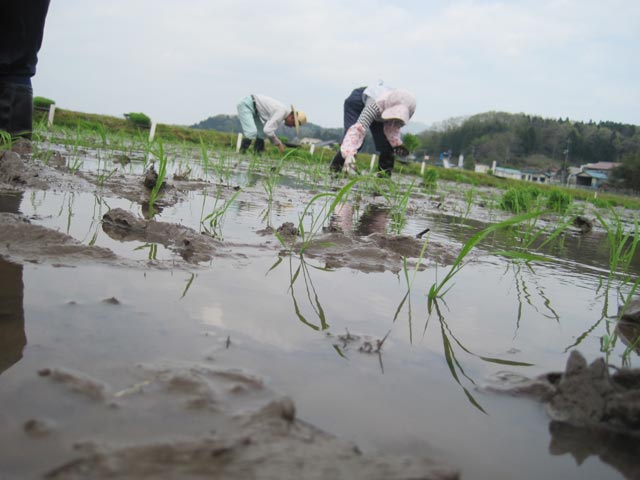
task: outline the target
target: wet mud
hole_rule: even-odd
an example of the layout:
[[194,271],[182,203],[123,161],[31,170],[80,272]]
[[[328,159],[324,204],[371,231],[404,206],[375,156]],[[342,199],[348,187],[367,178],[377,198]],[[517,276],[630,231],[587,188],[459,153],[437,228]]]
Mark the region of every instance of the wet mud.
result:
[[[17,478],[77,479],[81,478],[370,479],[453,479],[461,477],[457,465],[448,465],[437,452],[426,449],[419,454],[363,453],[356,445],[297,418],[294,400],[269,387],[269,381],[258,372],[217,366],[209,357],[201,363],[159,363],[122,366],[113,359],[104,373],[62,364],[41,364],[25,382],[25,392],[37,392],[34,411],[38,411],[39,401],[62,405],[59,410],[39,407],[50,415],[15,418],[0,413],[0,444],[8,446],[3,455]],[[54,153],[47,165],[32,161],[29,145],[22,143],[11,152],[0,152],[0,193],[19,194],[1,197],[0,229],[0,375],[21,360],[26,344],[22,278],[24,265],[45,264],[56,266],[105,265],[145,272],[166,268],[191,272],[191,279],[217,259],[281,258],[304,248],[304,256],[326,270],[346,269],[369,274],[391,272],[398,279],[403,269],[423,271],[431,266],[448,267],[454,263],[469,232],[460,221],[460,240],[455,242],[425,237],[430,227],[426,213],[461,215],[467,207],[461,195],[446,198],[416,194],[407,210],[420,218],[409,235],[387,233],[387,210],[372,203],[354,225],[352,211],[337,212],[326,229],[305,243],[296,225],[290,222],[246,232],[241,242],[230,242],[195,228],[156,219],[149,209],[149,189],[143,176],[118,172],[105,178],[90,172],[70,172],[61,153]],[[602,360],[589,364],[574,350],[564,372],[549,373],[532,379],[504,371],[494,376],[485,391],[531,396],[544,403],[550,418],[551,455],[571,454],[580,463],[595,455],[628,478],[638,478],[640,403],[638,370],[609,372]],[[51,191],[94,193],[135,203],[136,212],[116,207],[100,215],[100,228],[113,242],[162,245],[176,256],[170,261],[135,261],[121,257],[108,248],[80,242],[72,236],[41,225],[17,211],[22,192]],[[389,346],[387,329],[381,333],[332,335],[327,331],[325,337],[342,358],[350,354],[373,361],[377,355],[383,375],[382,352]],[[212,188],[215,184],[178,175],[166,183],[154,208],[156,213],[189,200],[190,193]],[[325,313],[307,273],[291,275],[289,289],[278,292],[278,301],[291,293],[298,319],[307,324],[294,297],[295,280],[304,276],[306,296],[314,301],[322,330],[326,329]],[[630,345],[638,335],[637,304],[616,327]],[[508,217],[506,213],[475,207],[465,213],[465,221],[492,223]],[[567,238],[601,234],[587,216],[579,216]],[[246,202],[262,203],[266,200],[260,186],[246,187]],[[104,308],[125,309],[120,299],[108,293],[102,297]],[[281,202],[281,207],[308,201],[312,193]],[[36,446],[35,460],[24,463],[24,450]],[[456,339],[447,341],[449,356],[456,345],[475,356]],[[442,338],[452,333],[439,312]],[[227,199],[235,189],[228,183],[220,187]],[[472,264],[480,255],[474,251],[464,261]],[[216,313],[214,300],[201,310]],[[432,313],[419,312],[426,319],[423,336]],[[395,309],[394,323],[403,307],[404,300]],[[219,293],[212,289],[206,295],[214,298]],[[450,369],[459,359],[448,358]],[[226,348],[233,344],[228,336]]]
[[126,264],[124,260],[119,258],[111,251],[103,247],[93,246],[83,244],[67,234],[34,224],[22,215],[9,213],[0,213],[0,229],[2,230],[0,248],[0,255],[15,262],[28,262],[35,263],[46,262],[50,263],[65,262],[83,262],[90,261],[105,262],[115,264]]
[[[91,408],[106,421],[123,423],[119,429],[108,428],[102,433],[73,428],[66,421],[58,424],[45,418],[31,418],[21,426],[26,435],[41,442],[55,442],[60,435],[71,440],[73,447],[63,455],[66,460],[45,468],[42,477],[56,479],[156,478],[295,479],[394,479],[419,478],[427,480],[446,480],[459,478],[457,471],[439,464],[427,456],[365,455],[354,444],[339,439],[297,418],[293,401],[269,389],[261,378],[238,369],[221,369],[206,364],[187,365],[140,365],[133,371],[119,377],[129,379],[130,385],[120,390],[80,372],[56,368],[38,371],[42,388],[54,397],[66,391],[71,395],[77,410]],[[163,417],[168,416],[181,419],[169,432],[161,434]],[[0,435],[0,439],[8,441],[7,432],[20,426],[13,425]],[[45,467],[41,461],[35,461],[35,471]]]
[[532,379],[507,372],[500,372],[493,376],[486,388],[492,391],[533,397],[544,403],[551,421],[549,428],[551,435],[550,452],[555,455],[570,453],[580,465],[591,455],[599,456],[603,461],[612,465],[630,479],[640,477],[640,464],[638,460],[640,453],[640,369],[623,368],[610,373],[606,362],[601,357],[590,363],[575,349],[570,355],[564,372],[551,372]]
[[[41,398],[64,398],[63,403],[78,413],[90,408],[92,415],[104,418],[115,416],[115,426],[107,428],[108,433],[91,432],[91,421],[77,423],[69,412],[57,418],[1,419],[0,444],[13,446],[16,432],[21,431],[27,439],[40,442],[38,449],[47,453],[27,466],[14,467],[13,473],[24,478],[74,479],[128,478],[322,479],[331,478],[381,480],[416,478],[445,480],[459,478],[459,472],[426,455],[364,454],[355,446],[296,418],[294,401],[269,389],[259,376],[236,370],[218,370],[202,365],[185,366],[138,366],[131,375],[128,387],[116,389],[109,382],[63,366],[45,366],[37,371],[37,385]],[[3,288],[0,297],[0,374],[19,361],[26,343],[22,291],[11,290],[21,283],[22,263],[47,263],[53,265],[101,264],[140,269],[157,268],[162,262],[142,263],[123,259],[107,248],[81,243],[69,235],[34,223],[9,204],[0,215],[0,256],[15,263],[1,262],[3,282],[10,279],[11,288]],[[47,166],[26,160],[30,150],[21,144],[17,151],[0,153],[0,190],[5,193],[39,190],[95,192],[144,205],[150,195],[143,179],[118,173],[105,179],[86,172],[70,172],[63,157],[57,152]],[[102,229],[113,241],[163,244],[190,265],[206,264],[216,257],[245,257],[238,249],[278,251],[281,245],[273,239],[273,230],[261,232],[259,243],[238,247],[182,225],[142,218],[122,208],[113,208],[102,216]],[[329,268],[347,267],[363,271],[400,271],[403,257],[419,257],[422,245],[418,239],[377,234],[354,240],[338,232],[319,236],[309,248],[309,257],[323,260]],[[208,183],[176,180],[164,187],[155,211],[184,200],[186,192],[201,189]],[[20,447],[16,444],[2,454],[9,464],[19,463]],[[296,240],[298,230],[286,225],[277,230],[280,235]],[[167,417],[181,419],[177,424],[163,425]],[[104,302],[120,305],[114,296]],[[126,372],[118,376],[121,381],[128,376]]]

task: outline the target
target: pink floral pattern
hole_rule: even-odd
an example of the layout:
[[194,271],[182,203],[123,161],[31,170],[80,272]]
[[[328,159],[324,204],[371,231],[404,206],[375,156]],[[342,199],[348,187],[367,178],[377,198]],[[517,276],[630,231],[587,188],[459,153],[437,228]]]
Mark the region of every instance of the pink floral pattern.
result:
[[400,131],[401,127],[400,123],[392,121],[388,121],[390,122],[385,122],[383,128],[385,135],[392,146],[395,147],[402,145],[402,140]]
[[363,125],[356,123],[350,127],[345,136],[341,145],[341,153],[344,159],[350,156],[355,156],[358,150],[361,146],[364,140],[366,133],[366,131]]

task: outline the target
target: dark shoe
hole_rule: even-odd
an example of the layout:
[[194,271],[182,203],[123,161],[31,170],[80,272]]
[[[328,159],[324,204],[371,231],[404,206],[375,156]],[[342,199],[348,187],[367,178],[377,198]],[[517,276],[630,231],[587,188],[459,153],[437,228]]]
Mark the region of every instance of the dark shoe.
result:
[[395,158],[393,152],[394,151],[387,152],[381,153],[378,163],[378,170],[379,168],[378,176],[390,178],[393,170]]
[[262,138],[256,138],[254,145],[254,153],[259,154],[265,150],[265,140]]
[[345,161],[340,151],[338,151],[332,160],[329,166],[330,170],[335,173],[337,173],[341,172],[343,166]]
[[29,139],[31,138],[33,108],[32,89],[29,85],[16,84],[7,82],[0,82],[0,130],[3,130],[15,137],[20,136]]
[[248,149],[252,142],[252,140],[248,138],[243,138],[241,144],[240,149],[240,153],[246,153],[247,149]]

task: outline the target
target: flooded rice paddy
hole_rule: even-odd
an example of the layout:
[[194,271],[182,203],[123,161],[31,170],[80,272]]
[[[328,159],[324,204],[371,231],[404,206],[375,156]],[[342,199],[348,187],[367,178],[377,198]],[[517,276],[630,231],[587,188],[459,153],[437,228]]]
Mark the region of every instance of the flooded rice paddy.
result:
[[[72,176],[83,180],[70,186],[60,180],[45,189],[14,185],[1,190],[0,211],[24,216],[33,224],[66,234],[85,246],[103,247],[115,253],[116,260],[94,260],[58,253],[56,257],[7,245],[0,260],[3,317],[0,326],[0,478],[87,478],[56,469],[94,452],[154,443],[188,440],[225,428],[209,419],[209,408],[178,408],[192,384],[161,386],[164,372],[239,372],[243,379],[206,397],[219,410],[240,415],[284,394],[294,401],[297,418],[359,447],[366,454],[425,456],[459,471],[461,478],[486,479],[508,478],[629,479],[638,472],[634,450],[626,445],[587,442],[554,429],[542,403],[529,398],[495,393],[484,386],[497,372],[508,371],[531,377],[564,369],[570,350],[577,349],[590,361],[603,355],[603,339],[614,335],[620,277],[607,289],[609,251],[604,230],[597,228],[585,234],[572,227],[544,251],[547,260],[527,262],[491,252],[513,249],[512,238],[499,231],[474,248],[438,303],[429,309],[428,289],[445,276],[464,244],[477,232],[510,216],[495,207],[496,192],[475,188],[475,201],[467,202],[460,186],[441,182],[436,190],[414,189],[403,219],[396,221],[385,197],[358,185],[327,221],[306,254],[286,250],[272,230],[306,215],[308,225],[321,213],[305,209],[315,194],[336,191],[348,181],[328,177],[325,166],[287,162],[270,191],[266,182],[276,162],[226,154],[229,170],[205,169],[194,151],[189,181],[173,181],[171,174],[185,166],[175,161],[169,166],[168,185],[182,193],[169,203],[160,193],[152,220],[215,233],[216,241],[206,261],[192,261],[169,237],[161,241],[116,234],[103,221],[104,214],[118,207],[142,219],[151,218],[143,201],[142,162],[119,166],[109,154],[83,151],[78,173],[59,169],[59,177]],[[398,238],[398,233],[426,246],[424,257],[385,252],[377,238]],[[637,365],[637,354],[626,347],[634,338],[619,337],[606,357],[613,366]],[[215,229],[202,219],[239,191]],[[71,156],[68,147],[44,142],[38,147]],[[335,249],[340,237],[359,242],[357,249]],[[412,180],[397,173],[393,179],[407,190]],[[109,179],[97,181],[99,172],[117,170]],[[239,385],[252,394],[235,396],[231,391]],[[268,390],[253,393],[252,382]],[[419,241],[414,237],[429,228]]]

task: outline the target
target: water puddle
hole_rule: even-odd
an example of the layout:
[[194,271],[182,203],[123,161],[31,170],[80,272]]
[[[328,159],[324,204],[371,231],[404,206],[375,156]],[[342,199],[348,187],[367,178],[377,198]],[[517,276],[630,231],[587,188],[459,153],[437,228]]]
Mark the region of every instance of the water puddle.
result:
[[[601,337],[612,329],[617,306],[615,290],[603,287],[610,263],[602,232],[568,233],[545,252],[553,261],[526,263],[491,254],[509,245],[509,239],[499,234],[487,238],[455,277],[451,290],[431,309],[426,295],[431,285],[445,276],[465,241],[489,223],[435,212],[424,195],[399,231],[412,237],[428,228],[426,256],[418,269],[404,271],[401,259],[394,269],[332,268],[327,258],[286,254],[275,236],[262,230],[298,220],[315,191],[294,176],[277,186],[277,197],[268,202],[263,177],[244,173],[229,180],[223,198],[229,199],[236,184],[242,191],[227,211],[216,235],[235,255],[215,256],[207,262],[185,263],[175,249],[138,239],[124,240],[108,232],[101,219],[111,209],[121,208],[143,219],[145,212],[138,202],[94,192],[28,190],[0,195],[0,212],[21,213],[34,224],[63,232],[83,244],[107,248],[141,267],[82,264],[67,266],[26,263],[20,266],[1,259],[0,374],[0,437],[9,474],[40,474],[67,456],[70,445],[82,452],[83,442],[122,444],[203,434],[221,426],[205,425],[202,390],[177,381],[200,407],[176,412],[164,395],[174,385],[162,371],[191,372],[187,377],[209,378],[210,369],[235,369],[256,374],[264,384],[293,398],[298,417],[359,446],[364,452],[430,453],[462,471],[462,478],[518,478],[615,479],[628,472],[627,457],[611,460],[595,451],[585,458],[553,428],[541,405],[532,401],[494,394],[480,388],[489,376],[504,369],[531,376],[562,368],[568,351],[577,347],[589,360],[601,356]],[[326,227],[366,241],[393,228],[389,208],[377,197],[336,212]],[[164,206],[154,220],[179,224],[205,236],[209,225],[203,219],[216,203],[217,187],[212,183],[209,189],[189,191],[180,201]],[[64,388],[51,379],[57,368],[79,374],[74,381],[103,393],[99,400]],[[119,410],[119,399],[145,390],[157,393],[138,405],[132,400]],[[619,359],[626,346],[621,342],[612,349],[611,360]],[[430,256],[430,244],[441,247],[437,256]],[[245,406],[264,400],[256,393]],[[87,154],[83,169],[97,161]],[[250,388],[249,373],[239,388]],[[143,268],[147,261],[163,268]],[[32,432],[45,432],[36,441]]]

